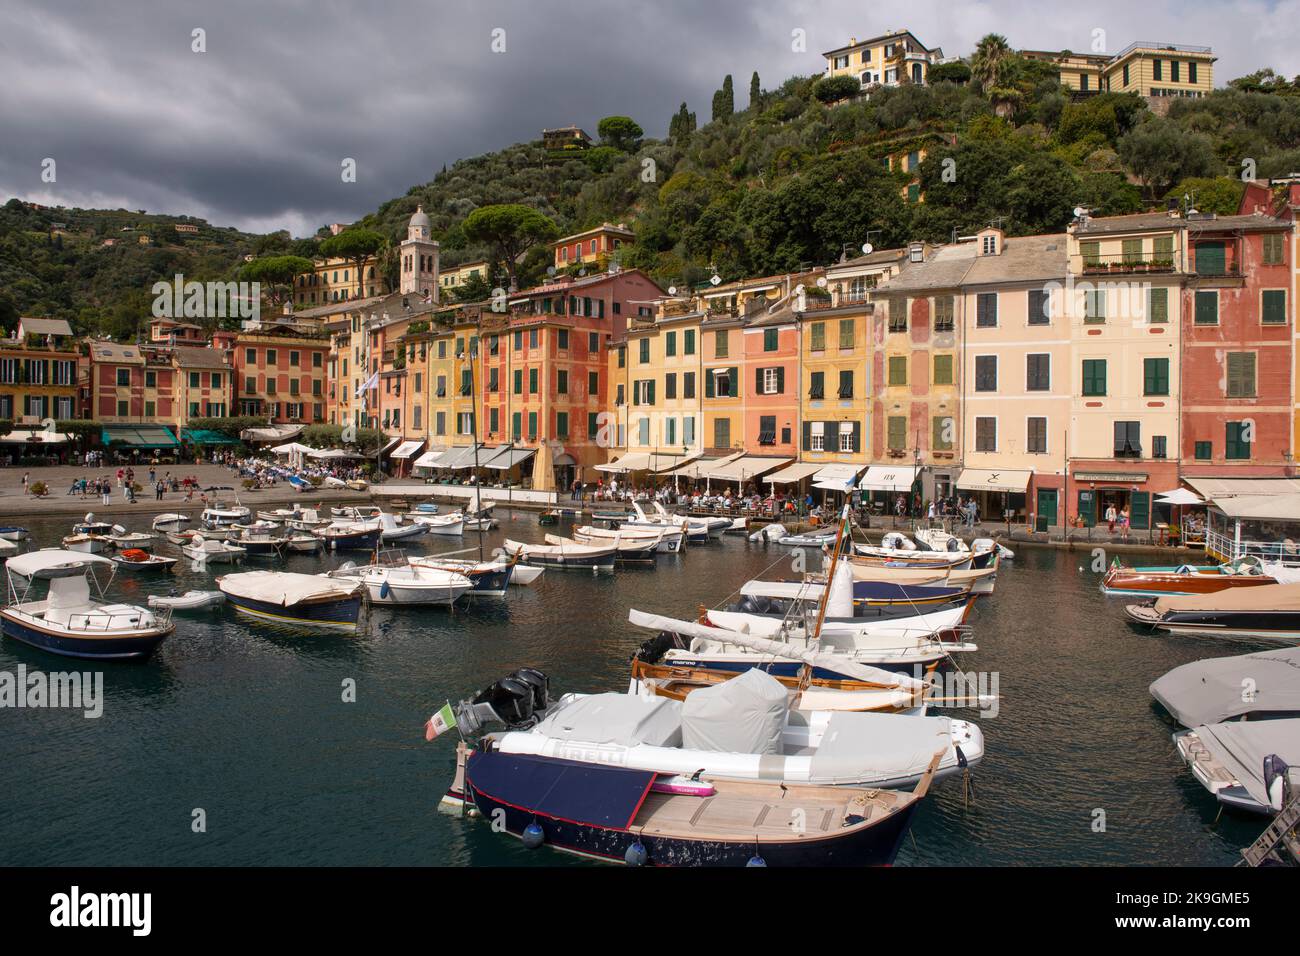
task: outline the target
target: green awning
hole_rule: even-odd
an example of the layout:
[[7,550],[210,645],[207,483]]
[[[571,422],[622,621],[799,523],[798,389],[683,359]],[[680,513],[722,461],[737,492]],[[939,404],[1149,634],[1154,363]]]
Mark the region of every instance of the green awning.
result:
[[180,443],[170,429],[162,426],[148,425],[103,425],[101,431],[101,440],[104,445],[117,444],[140,448],[178,447]]
[[239,444],[238,440],[218,431],[202,429],[186,429],[182,431],[183,440],[193,444],[208,445],[232,445]]

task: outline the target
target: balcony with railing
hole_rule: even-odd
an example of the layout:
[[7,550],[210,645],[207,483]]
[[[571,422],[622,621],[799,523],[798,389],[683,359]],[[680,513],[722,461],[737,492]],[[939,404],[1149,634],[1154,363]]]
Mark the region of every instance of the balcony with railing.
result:
[[1171,256],[1161,256],[1148,258],[1127,253],[1105,255],[1094,255],[1084,256],[1082,262],[1082,274],[1091,276],[1106,275],[1159,274],[1172,274],[1178,271],[1176,260]]

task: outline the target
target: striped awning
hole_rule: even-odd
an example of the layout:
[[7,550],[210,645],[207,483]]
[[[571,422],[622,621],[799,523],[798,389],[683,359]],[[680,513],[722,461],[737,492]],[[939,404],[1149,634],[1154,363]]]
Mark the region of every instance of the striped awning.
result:
[[146,425],[103,425],[101,429],[101,440],[105,445],[116,444],[142,448],[178,447],[180,443],[170,429],[162,426]]

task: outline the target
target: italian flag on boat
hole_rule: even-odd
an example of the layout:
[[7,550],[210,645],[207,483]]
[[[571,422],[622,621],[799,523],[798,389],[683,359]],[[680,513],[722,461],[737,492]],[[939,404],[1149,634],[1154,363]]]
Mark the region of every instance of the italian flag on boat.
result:
[[430,741],[441,735],[455,728],[457,724],[455,716],[448,701],[439,711],[432,716],[426,724],[425,731],[426,741]]

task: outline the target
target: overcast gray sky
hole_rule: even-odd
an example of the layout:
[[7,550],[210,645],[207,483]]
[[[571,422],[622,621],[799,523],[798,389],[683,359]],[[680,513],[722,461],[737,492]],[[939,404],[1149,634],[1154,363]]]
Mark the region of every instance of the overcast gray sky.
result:
[[[627,113],[658,137],[683,98],[707,122],[712,92],[730,71],[743,108],[753,69],[769,89],[791,75],[820,72],[824,50],[904,26],[949,55],[966,55],[987,31],[1002,32],[1016,48],[1089,50],[1099,29],[1110,53],[1140,39],[1214,46],[1218,83],[1268,65],[1290,77],[1300,73],[1300,0],[1146,0],[1094,0],[1086,4],[1044,4],[1041,0],[909,1],[887,16],[859,0],[598,0],[512,0],[207,0],[6,0],[0,8],[0,200],[13,195],[48,203],[190,214],[257,232],[283,228],[304,236],[326,222],[351,221],[435,174],[446,163],[535,137],[542,127],[577,123],[593,133],[600,116]],[[342,183],[339,165],[346,156],[357,160],[357,183]],[[57,182],[41,182],[41,162],[56,159]],[[792,30],[806,31],[807,53],[792,51]],[[206,53],[191,51],[194,29],[206,30]],[[493,30],[504,30],[505,52],[493,52]]]

